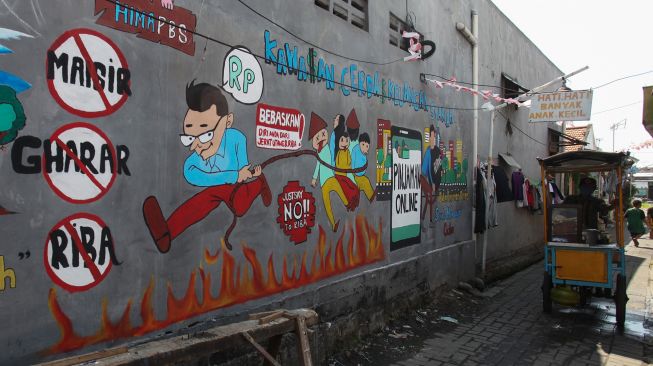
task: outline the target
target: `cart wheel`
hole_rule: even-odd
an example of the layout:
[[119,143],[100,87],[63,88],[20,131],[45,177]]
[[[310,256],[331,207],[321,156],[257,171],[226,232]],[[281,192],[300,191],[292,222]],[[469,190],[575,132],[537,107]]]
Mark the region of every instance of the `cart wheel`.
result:
[[552,309],[552,305],[551,292],[553,286],[551,276],[548,272],[544,272],[542,287],[543,301],[543,312],[547,313],[551,313]]
[[626,304],[628,300],[626,293],[626,278],[623,274],[618,274],[617,277],[616,291],[615,295],[616,315],[617,326],[621,328],[624,327],[626,311]]

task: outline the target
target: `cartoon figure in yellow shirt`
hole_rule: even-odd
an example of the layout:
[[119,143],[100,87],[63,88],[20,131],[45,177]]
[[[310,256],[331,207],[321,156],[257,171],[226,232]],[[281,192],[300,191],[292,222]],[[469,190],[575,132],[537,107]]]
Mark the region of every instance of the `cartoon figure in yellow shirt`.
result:
[[[349,151],[350,139],[348,133],[343,129],[336,130],[336,139],[338,144],[338,148],[335,159],[336,168],[347,170],[352,170],[352,159],[350,149]],[[335,177],[338,181],[349,202],[347,206],[348,211],[354,211],[359,203],[359,190],[352,173],[336,172]]]
[[338,231],[339,220],[336,222],[333,215],[330,195],[333,191],[339,196],[343,203],[347,206],[349,202],[335,176],[333,169],[323,163],[330,164],[334,159],[328,141],[327,123],[321,117],[312,112],[309,127],[309,138],[312,142],[312,146],[317,152],[320,160],[316,164],[311,185],[316,188],[318,179],[322,190],[322,197],[328,219],[334,232]]

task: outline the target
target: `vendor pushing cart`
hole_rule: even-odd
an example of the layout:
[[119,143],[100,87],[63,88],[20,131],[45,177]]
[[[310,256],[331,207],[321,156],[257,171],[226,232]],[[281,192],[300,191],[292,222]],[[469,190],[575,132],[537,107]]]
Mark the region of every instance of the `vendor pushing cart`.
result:
[[[570,305],[585,303],[595,289],[601,289],[613,297],[616,305],[616,318],[618,326],[623,327],[627,302],[624,242],[624,209],[622,179],[625,170],[631,166],[633,161],[627,154],[591,151],[577,151],[562,153],[539,160],[543,183],[554,174],[566,174],[571,177],[576,173],[582,174],[578,186],[579,193],[569,196],[562,202],[554,199],[546,183],[543,195],[544,203],[545,269],[542,287],[544,312],[551,312],[553,301],[563,304]],[[599,197],[593,196],[597,188],[596,180],[602,175],[613,175],[616,186],[610,203],[606,203],[599,192]],[[611,236],[607,229],[610,225],[600,225],[601,222],[609,223],[608,212],[614,209],[615,233]]]

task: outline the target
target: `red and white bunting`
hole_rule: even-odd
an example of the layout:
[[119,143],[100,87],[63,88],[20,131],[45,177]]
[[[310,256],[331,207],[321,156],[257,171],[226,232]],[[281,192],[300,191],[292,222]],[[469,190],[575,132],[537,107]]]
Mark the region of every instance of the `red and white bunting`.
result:
[[458,84],[456,79],[457,78],[453,77],[445,81],[441,82],[437,80],[426,78],[425,80],[434,84],[436,88],[444,88],[444,86],[448,86],[460,92],[460,91],[468,93],[474,95],[480,95],[483,99],[487,101],[492,99],[496,102],[501,103],[513,104],[520,107],[525,105],[517,99],[513,98],[504,98],[500,96],[500,95],[489,90],[484,90],[480,91],[476,89],[468,87]]
[[641,143],[635,144],[631,144],[628,150],[641,150],[646,149],[653,148],[653,140],[648,140]]

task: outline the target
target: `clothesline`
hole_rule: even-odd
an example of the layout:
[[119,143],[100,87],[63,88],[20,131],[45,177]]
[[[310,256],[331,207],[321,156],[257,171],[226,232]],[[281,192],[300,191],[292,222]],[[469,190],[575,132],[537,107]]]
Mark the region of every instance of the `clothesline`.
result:
[[[490,170],[494,173],[489,175],[488,163],[478,165],[475,172],[476,176],[475,198],[476,216],[474,231],[476,233],[482,233],[491,228],[499,226],[498,207],[498,203],[511,201],[515,202],[516,207],[521,208],[526,208],[533,214],[541,211],[542,207],[542,182],[537,180],[533,182],[522,173],[521,169],[514,171],[509,179],[502,167],[495,166]],[[556,186],[555,191],[560,193]]]
[[500,103],[504,103],[513,104],[519,107],[526,105],[515,98],[504,98],[499,95],[501,94],[494,93],[490,90],[480,90],[473,88],[467,87],[463,85],[458,84],[456,79],[457,78],[453,77],[448,80],[442,81],[434,80],[436,79],[425,78],[425,80],[434,84],[436,88],[443,88],[446,86],[453,88],[460,92],[460,91],[469,93],[473,95],[480,95],[484,100],[488,101],[493,100]]

